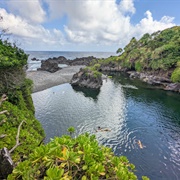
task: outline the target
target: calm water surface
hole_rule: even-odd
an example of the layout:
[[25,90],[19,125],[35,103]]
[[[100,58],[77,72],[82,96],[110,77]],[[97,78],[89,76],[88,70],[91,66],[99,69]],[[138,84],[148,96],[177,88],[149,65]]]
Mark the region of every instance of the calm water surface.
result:
[[[32,95],[36,111],[36,117],[42,124],[46,134],[46,142],[55,136],[60,136],[67,133],[67,128],[73,125],[76,129],[76,135],[86,132],[94,134],[95,133],[99,143],[111,147],[116,155],[126,155],[130,161],[136,165],[136,173],[138,177],[145,175],[154,180],[179,180],[180,178],[180,95],[178,94],[152,89],[141,82],[131,80],[125,76],[115,74],[113,78],[103,82],[103,85],[99,91],[91,91],[86,89],[72,88],[70,84],[65,84],[58,86],[39,92],[35,93]],[[109,132],[96,132],[97,126],[105,127],[112,130]],[[145,147],[141,150],[137,143],[139,139]]]

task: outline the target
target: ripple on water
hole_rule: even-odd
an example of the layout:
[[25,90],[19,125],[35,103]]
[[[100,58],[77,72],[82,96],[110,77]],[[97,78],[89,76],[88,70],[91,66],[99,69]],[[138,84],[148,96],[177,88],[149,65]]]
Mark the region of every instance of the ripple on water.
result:
[[[180,179],[180,122],[180,113],[177,107],[180,106],[180,101],[176,98],[161,98],[167,96],[164,92],[157,90],[153,91],[149,89],[141,88],[131,82],[124,82],[124,84],[128,84],[131,86],[124,87],[118,82],[108,79],[108,81],[103,83],[103,85],[99,93],[93,94],[93,91],[87,95],[83,92],[74,90],[69,84],[60,85],[40,92],[35,93],[32,95],[36,111],[36,116],[42,124],[46,134],[46,142],[55,136],[60,136],[67,133],[67,128],[73,125],[76,129],[76,135],[88,132],[95,135],[100,143],[112,148],[116,155],[126,155],[130,161],[136,165],[137,173],[138,177],[146,175],[155,180],[158,179],[171,179],[176,180]],[[109,132],[95,132],[98,126],[111,129]],[[139,139],[144,147],[142,150],[137,143]],[[138,87],[137,89],[131,87]]]

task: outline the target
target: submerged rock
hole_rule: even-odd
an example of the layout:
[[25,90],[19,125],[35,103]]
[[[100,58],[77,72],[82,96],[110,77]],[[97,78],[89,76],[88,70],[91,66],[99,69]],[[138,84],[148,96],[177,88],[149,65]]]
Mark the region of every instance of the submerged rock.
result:
[[72,78],[71,82],[70,82],[72,86],[77,86],[90,88],[95,89],[99,89],[102,85],[102,78],[100,74],[98,74],[98,75],[94,73],[94,72],[87,69],[83,69],[81,68],[79,72],[75,74],[74,75]]

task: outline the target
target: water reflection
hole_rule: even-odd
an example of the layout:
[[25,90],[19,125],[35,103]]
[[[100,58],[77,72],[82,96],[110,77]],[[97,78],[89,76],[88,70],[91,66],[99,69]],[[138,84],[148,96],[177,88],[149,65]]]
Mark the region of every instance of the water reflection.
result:
[[84,88],[76,86],[72,86],[72,87],[75,91],[76,92],[82,93],[85,97],[88,97],[94,99],[96,102],[98,97],[98,96],[100,92],[100,90],[98,89],[92,89]]

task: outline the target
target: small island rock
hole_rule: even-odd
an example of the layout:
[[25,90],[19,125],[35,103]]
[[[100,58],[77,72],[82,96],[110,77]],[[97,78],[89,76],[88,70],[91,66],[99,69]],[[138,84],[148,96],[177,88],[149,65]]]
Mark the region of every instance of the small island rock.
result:
[[74,86],[87,87],[85,88],[99,89],[102,85],[102,79],[101,75],[97,75],[93,73],[95,72],[86,69],[82,69],[82,67],[79,72],[75,74],[74,75],[71,81],[71,85]]

